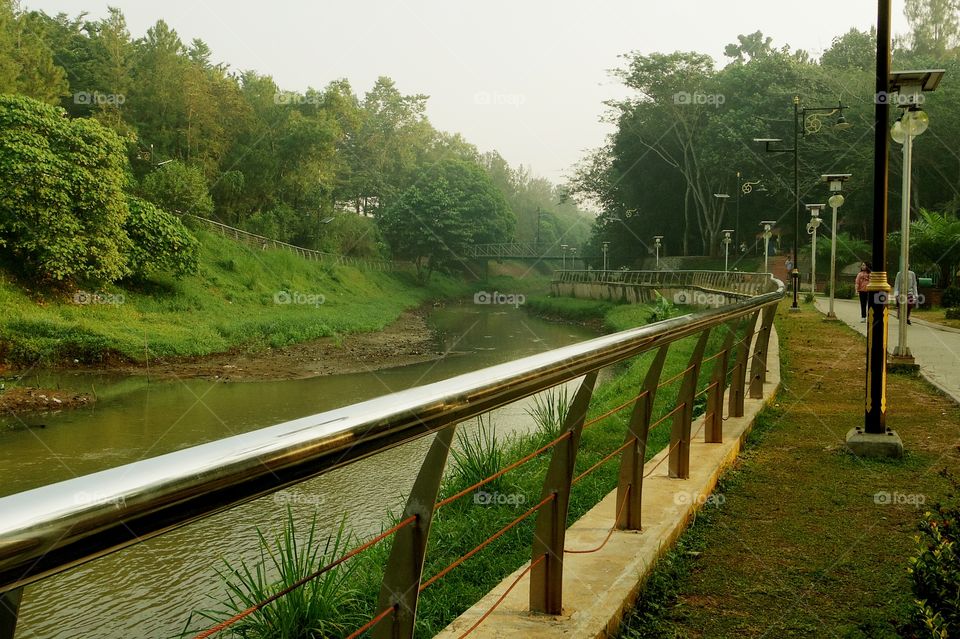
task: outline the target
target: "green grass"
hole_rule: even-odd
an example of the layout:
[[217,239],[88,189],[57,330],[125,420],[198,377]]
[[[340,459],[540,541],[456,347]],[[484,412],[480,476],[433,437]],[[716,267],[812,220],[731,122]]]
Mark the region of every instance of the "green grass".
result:
[[863,423],[863,339],[845,326],[825,325],[820,314],[806,308],[799,314],[780,313],[777,322],[784,376],[777,404],[761,413],[744,453],[714,493],[723,494],[722,507],[705,509],[671,552],[658,564],[632,615],[625,620],[620,637],[825,637],[858,638],[929,636],[912,623],[914,606],[908,569],[916,548],[914,536],[925,509],[908,503],[878,502],[877,494],[898,494],[925,500],[926,507],[943,498],[950,486],[937,472],[945,468],[956,474],[960,465],[960,408],[919,379],[889,374],[887,425],[901,433],[907,453],[903,460],[863,460],[846,453],[842,440],[847,430]]
[[[73,292],[41,295],[29,292],[0,271],[0,360],[19,365],[73,361],[96,363],[118,359],[138,362],[155,358],[197,356],[226,351],[273,348],[332,335],[381,330],[406,310],[431,299],[464,295],[468,290],[456,279],[435,274],[428,286],[421,286],[412,275],[362,271],[355,268],[323,266],[284,252],[259,251],[206,232],[196,232],[203,246],[199,274],[178,281],[161,275],[134,286],[79,286],[81,292],[102,295],[110,304],[76,304]],[[299,303],[276,303],[288,299]]]
[[537,295],[526,299],[526,308],[535,314],[545,317],[581,322],[593,320],[603,320],[609,312],[618,305],[611,302],[599,300]]

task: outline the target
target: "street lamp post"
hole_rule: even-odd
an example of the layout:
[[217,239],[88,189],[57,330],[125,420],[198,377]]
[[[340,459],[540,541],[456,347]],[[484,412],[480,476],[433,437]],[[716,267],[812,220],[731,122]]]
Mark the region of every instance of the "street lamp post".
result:
[[[798,259],[800,210],[799,171],[799,155],[800,119],[804,121],[804,136],[807,132],[818,133],[822,127],[822,123],[818,114],[824,114],[828,116],[838,113],[839,117],[833,128],[839,130],[844,130],[850,127],[842,113],[845,108],[840,101],[837,107],[805,107],[801,109],[799,96],[794,96],[793,103],[794,144],[792,148],[774,148],[770,145],[782,142],[782,138],[754,138],[754,142],[763,142],[767,153],[792,153],[794,161],[794,191],[795,209],[793,253],[793,268],[791,275],[793,282],[793,303],[790,311],[799,311],[798,296],[800,272],[797,263]],[[808,113],[813,114],[808,121]]]
[[602,243],[603,263],[603,270],[605,273],[608,269],[608,251],[610,243],[609,241],[605,241]]
[[826,205],[823,204],[807,204],[806,207],[811,216],[810,222],[808,223],[807,228],[812,237],[811,244],[811,294],[816,294],[816,257],[817,231],[822,221],[820,217],[820,213]]
[[850,178],[852,174],[827,174],[822,176],[823,180],[828,183],[831,194],[828,203],[832,209],[831,232],[831,256],[830,279],[829,308],[826,319],[837,320],[834,308],[836,277],[837,224],[837,211],[843,204],[845,200],[842,194],[843,183]]
[[566,270],[566,254],[568,249],[568,245],[562,243],[560,247],[561,248],[562,262],[562,270]]
[[572,267],[575,271],[576,269],[576,251],[577,251],[576,247],[572,246],[569,249],[569,250],[571,254],[572,263]]
[[732,229],[725,229],[721,231],[724,235],[722,242],[725,248],[725,272],[729,272],[729,247],[732,240],[731,235],[735,231]]
[[743,195],[749,195],[753,190],[753,186],[761,185],[758,191],[767,191],[761,184],[761,180],[750,181],[742,179],[741,172],[737,170],[737,184],[736,199],[734,233],[734,240],[737,246],[741,246],[743,241],[740,229],[740,200]]
[[659,262],[660,250],[664,236],[660,235],[654,237],[654,243],[656,254],[656,270],[659,270],[660,266]]
[[769,254],[769,242],[772,234],[771,231],[776,221],[762,221],[761,224],[764,230],[763,236],[764,238],[764,273],[770,273],[768,262]]
[[897,292],[898,314],[898,344],[894,351],[892,361],[901,364],[914,365],[915,361],[907,344],[907,316],[909,285],[910,202],[912,175],[912,152],[913,138],[926,131],[929,121],[927,114],[921,109],[922,93],[935,90],[943,77],[944,69],[932,70],[893,72],[890,78],[890,90],[898,92],[898,104],[904,111],[900,118],[894,124],[891,130],[891,137],[903,147],[901,222],[900,288]]

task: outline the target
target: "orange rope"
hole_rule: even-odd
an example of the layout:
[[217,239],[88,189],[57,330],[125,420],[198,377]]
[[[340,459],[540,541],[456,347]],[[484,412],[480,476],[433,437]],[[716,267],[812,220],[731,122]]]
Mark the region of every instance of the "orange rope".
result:
[[657,389],[661,388],[681,377],[691,370],[693,370],[694,366],[688,366],[687,368],[676,375],[663,382],[659,383]]
[[709,385],[697,393],[696,393],[694,397],[698,397],[712,389],[715,385],[716,386],[718,382],[711,382]]
[[583,430],[595,423],[600,421],[625,408],[636,401],[649,391],[644,390],[643,392],[609,411],[584,423]]
[[525,568],[523,572],[518,576],[497,600],[467,631],[460,635],[458,639],[463,639],[476,629],[497,608],[512,590],[521,580],[527,574],[537,565],[547,558],[546,553],[539,557]]
[[648,431],[656,427],[665,421],[673,415],[680,409],[684,408],[685,404],[686,403],[682,402],[673,409],[665,415],[648,427]]
[[544,451],[554,446],[563,440],[571,436],[571,431],[566,431],[551,442],[513,463],[487,478],[435,504],[434,509],[435,511],[448,504],[460,498],[476,489],[485,485],[532,459]]
[[528,510],[499,531],[467,553],[450,564],[428,580],[419,587],[419,591],[421,592],[488,545],[546,504],[556,498],[556,493],[551,493],[539,503]]
[[377,624],[397,608],[396,603],[382,611],[375,617],[368,622],[363,626],[348,636],[346,639],[355,639],[362,634]]
[[632,437],[621,446],[576,477],[572,480],[571,485],[576,484],[582,478],[595,470],[595,469],[609,461],[615,456],[626,449],[637,441],[637,437]]
[[416,514],[411,516],[334,561],[315,572],[300,579],[289,586],[260,602],[200,633],[193,639],[205,639],[219,632],[289,593],[376,544],[416,520]]
[[628,485],[624,498],[616,514],[614,526],[609,530],[607,535],[601,545],[593,549],[587,550],[574,550],[564,549],[564,553],[577,554],[588,554],[602,550],[611,538],[616,529],[616,524],[619,520],[624,508],[627,503],[632,485]]

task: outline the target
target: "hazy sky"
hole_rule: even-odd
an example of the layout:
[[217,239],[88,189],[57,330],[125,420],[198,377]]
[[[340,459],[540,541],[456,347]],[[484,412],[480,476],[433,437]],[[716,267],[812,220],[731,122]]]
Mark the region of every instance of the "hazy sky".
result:
[[[537,174],[559,182],[588,149],[601,145],[611,127],[600,122],[604,101],[621,93],[605,71],[620,64],[618,55],[634,50],[644,52],[686,50],[706,52],[724,65],[723,48],[740,34],[761,30],[779,46],[786,43],[818,55],[840,34],[852,27],[867,29],[876,22],[876,0],[750,0],[592,1],[491,0],[468,2],[430,0],[314,2],[283,0],[265,2],[204,0],[166,0],[162,3],[127,0],[24,0],[25,7],[50,13],[87,11],[91,17],[103,17],[108,4],[122,8],[133,36],[138,38],[160,17],[168,22],[186,43],[198,36],[210,44],[216,61],[226,62],[233,68],[271,74],[282,89],[323,88],[329,81],[346,76],[361,96],[380,74],[392,77],[402,92],[429,94],[428,115],[436,128],[459,132],[482,150],[498,149],[513,165],[523,163]],[[894,33],[906,32],[902,0],[893,0]]]

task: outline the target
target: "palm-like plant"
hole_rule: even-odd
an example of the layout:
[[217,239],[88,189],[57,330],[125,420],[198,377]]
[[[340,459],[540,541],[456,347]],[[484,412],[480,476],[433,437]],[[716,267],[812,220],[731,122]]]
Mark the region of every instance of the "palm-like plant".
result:
[[919,219],[911,225],[911,239],[912,249],[918,253],[926,260],[936,265],[940,272],[941,278],[941,285],[945,287],[951,284],[960,262],[960,219],[955,214],[943,213],[921,209]]

